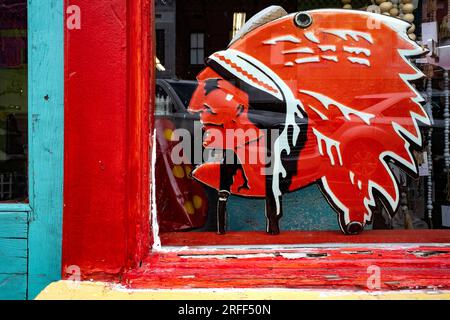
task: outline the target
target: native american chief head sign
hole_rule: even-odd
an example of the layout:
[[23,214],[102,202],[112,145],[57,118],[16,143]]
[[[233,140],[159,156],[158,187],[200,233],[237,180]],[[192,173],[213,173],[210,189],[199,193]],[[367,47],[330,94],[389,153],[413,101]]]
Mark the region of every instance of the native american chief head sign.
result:
[[[199,83],[190,103],[189,112],[199,112],[205,133],[203,144],[206,148],[227,150],[225,157],[199,165],[192,175],[199,181],[219,191],[218,214],[218,233],[225,233],[225,205],[229,194],[266,199],[267,233],[279,234],[279,220],[282,214],[282,196],[316,182],[332,207],[337,211],[340,228],[345,234],[358,234],[372,219],[372,211],[378,206],[384,206],[392,215],[399,206],[399,188],[391,166],[398,166],[412,174],[417,174],[417,165],[412,154],[413,148],[423,147],[419,124],[430,125],[430,121],[421,104],[422,100],[409,81],[418,79],[424,75],[414,67],[409,59],[424,53],[423,49],[408,38],[407,33],[410,23],[383,15],[357,11],[329,9],[288,14],[280,7],[273,6],[264,10],[248,21],[225,50],[214,53],[206,61],[207,66],[198,76]],[[226,144],[218,138],[221,134],[228,141],[231,136],[235,144]],[[261,158],[261,149],[266,156]]]

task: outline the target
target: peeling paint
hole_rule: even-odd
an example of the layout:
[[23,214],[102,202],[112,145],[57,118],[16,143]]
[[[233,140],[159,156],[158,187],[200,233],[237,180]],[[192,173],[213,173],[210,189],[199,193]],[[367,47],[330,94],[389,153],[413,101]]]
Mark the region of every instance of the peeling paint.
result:
[[441,255],[448,254],[450,253],[446,251],[409,251],[407,252],[414,255],[417,257],[428,257]]
[[341,251],[342,254],[357,255],[372,255],[373,253],[373,251],[367,251],[369,250],[363,251],[365,250],[361,250],[359,251]]

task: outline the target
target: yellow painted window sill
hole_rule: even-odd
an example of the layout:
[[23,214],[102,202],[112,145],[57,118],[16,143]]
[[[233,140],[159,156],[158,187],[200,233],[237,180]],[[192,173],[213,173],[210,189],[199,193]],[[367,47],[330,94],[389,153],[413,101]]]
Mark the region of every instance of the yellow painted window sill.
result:
[[83,282],[59,281],[51,284],[46,288],[37,296],[36,300],[182,300],[186,299],[193,300],[331,300],[395,300],[399,299],[404,300],[410,300],[421,299],[432,300],[441,299],[450,300],[450,291],[394,291],[370,292],[359,290],[352,291],[334,290],[306,290],[273,288],[245,289],[198,289],[192,290],[188,289],[184,290],[150,289],[140,290],[126,289],[116,284],[96,282]]

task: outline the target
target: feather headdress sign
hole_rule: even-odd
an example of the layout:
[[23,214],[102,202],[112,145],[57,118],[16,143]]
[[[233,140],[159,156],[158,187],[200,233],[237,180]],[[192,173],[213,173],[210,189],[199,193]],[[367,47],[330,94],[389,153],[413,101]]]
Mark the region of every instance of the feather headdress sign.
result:
[[[196,168],[192,175],[198,180],[220,191],[222,195],[235,194],[243,196],[266,198],[267,231],[275,235],[279,232],[278,221],[282,213],[282,195],[315,183],[319,185],[330,205],[337,211],[339,225],[344,233],[353,234],[361,232],[366,224],[372,220],[372,210],[381,204],[392,214],[399,206],[399,188],[390,166],[396,164],[411,174],[417,174],[417,165],[411,151],[423,145],[419,124],[430,125],[429,117],[420,103],[422,99],[409,82],[424,75],[411,64],[410,58],[424,53],[423,49],[408,38],[407,33],[410,24],[398,19],[373,13],[332,9],[316,10],[288,15],[281,7],[270,7],[248,21],[226,50],[214,53],[207,60],[207,66],[198,76],[199,85],[190,102],[190,112],[199,112],[206,135],[203,143],[206,148],[220,148],[212,133],[220,133],[228,137],[237,130],[236,138],[245,137],[230,148],[237,160],[235,164],[225,164],[224,160],[205,163]],[[265,146],[264,153],[270,156],[271,161],[247,161],[253,154],[261,152],[261,146]],[[253,136],[246,134],[251,129]]]

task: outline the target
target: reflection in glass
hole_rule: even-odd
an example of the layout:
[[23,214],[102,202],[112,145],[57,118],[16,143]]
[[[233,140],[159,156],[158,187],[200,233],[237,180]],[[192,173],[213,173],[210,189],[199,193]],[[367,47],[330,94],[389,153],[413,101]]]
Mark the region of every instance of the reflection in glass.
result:
[[[200,130],[196,126],[200,115],[188,112],[191,97],[198,84],[196,77],[204,67],[204,59],[213,53],[227,48],[231,38],[242,26],[244,22],[269,5],[280,5],[289,13],[326,7],[342,8],[341,1],[259,1],[255,3],[230,0],[209,2],[190,0],[156,1],[156,12],[160,15],[156,20],[156,29],[164,30],[165,41],[158,41],[163,48],[157,49],[160,55],[166,55],[160,59],[170,66],[166,72],[158,72],[158,84],[156,90],[156,140],[160,143],[157,159],[156,183],[158,216],[163,232],[192,230],[199,231],[215,231],[217,193],[188,177],[196,165],[174,164],[170,156],[174,147],[172,133],[177,129],[184,129],[190,133]],[[408,30],[408,37],[428,47],[442,47],[441,53],[435,52],[428,57],[414,57],[413,62],[427,77],[411,83],[425,98],[427,111],[433,116],[432,130],[420,125],[424,141],[423,148],[414,152],[415,159],[419,166],[419,176],[414,178],[392,164],[393,174],[399,182],[400,206],[393,217],[380,205],[373,211],[373,223],[365,229],[441,229],[450,227],[450,156],[444,151],[449,149],[448,75],[445,69],[450,68],[450,7],[447,1],[393,1],[388,11],[390,15],[410,20],[415,24]],[[281,221],[282,230],[337,230],[336,217],[315,185],[285,195],[283,202],[284,217]],[[264,231],[265,226],[264,201],[231,196],[228,202],[228,229],[233,231],[254,230]],[[359,140],[352,157],[355,171],[372,171],[374,158],[370,153],[375,143]],[[351,2],[352,9],[386,13],[387,4],[379,6],[370,1],[354,0],[345,3]],[[208,105],[201,112],[217,112],[214,106]],[[197,145],[194,134],[190,141],[192,149]],[[366,103],[376,105],[378,97]],[[190,163],[199,164],[194,158]]]
[[27,197],[27,154],[28,134],[27,115],[28,111],[27,104],[27,8],[26,0],[7,1],[0,1],[0,200],[9,202],[20,201],[25,201]]

